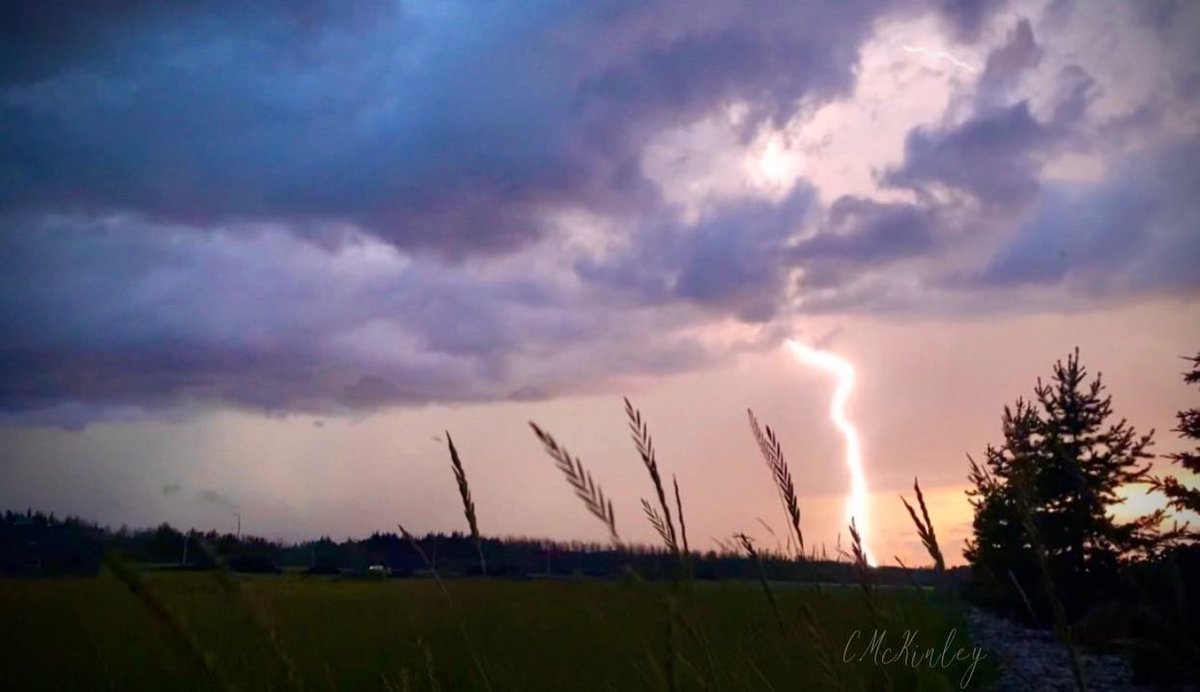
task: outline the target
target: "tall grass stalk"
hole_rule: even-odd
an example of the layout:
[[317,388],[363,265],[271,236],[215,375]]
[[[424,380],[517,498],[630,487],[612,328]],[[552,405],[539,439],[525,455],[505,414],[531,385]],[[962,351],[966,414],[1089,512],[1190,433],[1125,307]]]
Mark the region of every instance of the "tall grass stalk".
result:
[[668,610],[665,626],[664,649],[663,653],[665,666],[667,689],[671,692],[678,690],[678,675],[676,665],[678,654],[676,650],[676,637],[675,626],[677,615],[677,605],[669,595],[666,599]]
[[[819,666],[829,688],[834,689],[847,689],[835,661],[834,647],[816,612],[806,600],[801,605],[801,614],[806,631],[816,645],[814,648]],[[767,580],[761,557],[754,544],[753,539],[742,532],[734,536],[756,567],[760,585],[767,600],[782,635],[787,638],[789,630],[773,590]]]
[[940,574],[945,572],[945,563],[927,507],[922,491],[916,478],[914,478],[914,488],[921,513],[919,518],[911,504],[901,495],[901,499],[913,522],[924,547],[934,562],[936,571]]
[[112,690],[116,689],[113,681],[111,668],[108,658],[100,646],[95,634],[84,616],[81,612],[76,611],[75,615],[75,619],[78,625],[88,642],[96,659],[100,665],[103,676],[103,680],[107,689]]
[[548,433],[531,421],[529,424],[543,446],[545,451],[556,463],[557,467],[562,473],[588,511],[604,523],[614,544],[620,544],[620,537],[616,529],[615,516],[611,500],[605,498],[602,488],[595,483],[590,472],[586,471],[578,457],[572,457],[566,448],[562,446]]
[[[679,546],[679,540],[667,501],[656,459],[652,440],[645,422],[629,400],[624,398],[625,409],[638,453],[651,477],[659,503],[657,507],[642,499],[643,512],[668,549],[678,561],[678,578],[673,582],[677,587],[687,574],[685,557]],[[547,454],[552,458],[586,508],[606,525],[615,544],[619,544],[620,539],[616,529],[612,501],[604,497],[603,492],[583,466],[578,457],[574,457],[549,434],[531,421],[531,427]],[[681,617],[672,596],[668,594],[665,598],[668,611],[666,635],[663,650],[664,656],[663,671],[668,689],[677,689],[676,650],[676,636],[677,622]],[[676,481],[675,486],[676,505],[682,527],[682,504]]]
[[915,571],[907,565],[904,562],[898,555],[894,555],[894,560],[899,566],[909,577],[910,583],[915,593],[924,601],[924,592],[920,584],[917,579]]
[[[898,609],[890,612],[884,612],[884,602],[880,599],[873,569],[867,558],[861,535],[857,528],[855,518],[851,517],[849,528],[851,540],[851,557],[855,570],[875,630],[886,631],[892,621],[903,621],[903,611]],[[886,689],[890,690],[894,687],[888,667],[883,667],[881,671],[884,677]]]
[[782,634],[787,637],[788,629],[776,597],[767,580],[765,570],[759,554],[754,544],[753,539],[744,533],[739,533],[734,536],[753,563],[755,564],[761,587],[768,602],[773,615]]
[[[717,690],[721,690],[721,682],[717,660],[710,640],[700,627],[693,623],[682,611],[677,611],[678,621],[684,630],[704,653],[710,677]],[[704,683],[703,687],[707,690],[708,684]]]
[[[454,616],[463,639],[472,658],[474,664],[486,689],[491,690],[493,689],[485,667],[461,616],[458,611],[456,603],[438,572],[414,536],[401,524],[396,524],[403,537],[407,540],[430,570],[439,589],[446,601],[449,608]],[[431,657],[428,665],[433,666]]]
[[672,474],[672,479],[677,513],[680,529],[680,537],[682,541],[682,549],[685,555],[690,554],[690,546],[689,548],[687,533],[678,481],[676,477]]
[[464,512],[478,556],[482,575],[487,576],[487,567],[482,546],[482,542],[477,522],[476,512],[469,485],[461,459],[448,431],[445,432],[452,466],[462,502]]
[[426,674],[430,692],[441,692],[441,686],[437,679],[435,669],[434,659],[432,651],[424,641],[424,640],[418,637],[417,642],[419,648],[421,649],[424,661]]
[[198,541],[198,548],[218,567],[208,572],[217,584],[239,609],[247,615],[253,625],[265,635],[271,651],[277,661],[286,672],[290,686],[294,689],[301,689],[305,686],[295,659],[286,651],[277,629],[271,620],[266,610],[258,608],[242,587],[241,583],[226,560],[217,555],[213,547],[204,541]]
[[678,553],[679,549],[674,536],[672,534],[665,520],[660,514],[658,510],[647,500],[643,498],[641,502],[643,513],[672,555]]
[[857,528],[855,520],[852,516],[849,526],[851,540],[851,555],[860,587],[872,616],[878,621],[882,615],[873,573],[870,565],[867,559],[861,536]]
[[[632,438],[639,454],[650,476],[656,493],[661,514],[659,521],[660,526],[654,526],[668,547],[677,557],[679,553],[679,544],[675,526],[670,511],[657,462],[652,438],[649,432],[648,425],[639,412],[626,397],[624,403]],[[658,513],[646,511],[647,517],[655,524],[652,514]],[[643,510],[650,508],[650,504],[643,500]]]
[[112,551],[107,551],[103,557],[104,564],[125,589],[161,624],[171,639],[175,640],[193,663],[219,688],[229,690],[234,689],[233,685],[219,673],[215,666],[211,655],[203,651],[198,641],[187,631],[156,594],[149,590],[139,574],[124,561],[119,555]]
[[826,629],[809,602],[802,602],[801,613],[807,634],[817,644],[814,648],[817,655],[817,661],[829,689],[847,690],[847,686],[841,674],[835,656],[835,649]]
[[1007,570],[1007,575],[1018,594],[1025,608],[1027,613],[1032,621],[1037,621],[1037,614],[1027,593],[1012,570]]
[[784,457],[781,445],[775,433],[770,426],[765,426],[765,432],[752,410],[747,409],[750,426],[765,461],[771,473],[783,507],[795,536],[798,556],[803,559],[805,555],[804,541],[800,523],[801,518],[799,504],[790,470]]
[[[666,634],[665,661],[668,687],[671,691],[677,689],[677,659],[707,689],[703,676],[677,649],[678,630],[684,619],[676,599],[681,588],[690,579],[688,560],[689,549],[681,497],[677,479],[672,476],[676,515],[672,516],[657,461],[653,441],[646,421],[626,396],[624,400],[624,408],[632,438],[639,455],[651,479],[658,501],[657,509],[646,499],[641,500],[643,512],[677,562],[677,573],[672,585],[672,592],[665,596],[668,613],[668,624]],[[674,520],[678,518],[678,532]]]

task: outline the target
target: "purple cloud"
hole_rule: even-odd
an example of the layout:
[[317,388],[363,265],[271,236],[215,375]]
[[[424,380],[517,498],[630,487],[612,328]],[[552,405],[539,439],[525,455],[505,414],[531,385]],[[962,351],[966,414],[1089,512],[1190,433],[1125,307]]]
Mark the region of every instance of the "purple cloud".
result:
[[[951,40],[968,43],[994,36],[1000,2],[810,3],[574,2],[454,4],[239,3],[215,1],[178,6],[126,1],[100,9],[68,4],[0,3],[0,413],[17,423],[79,425],[216,406],[322,415],[431,402],[524,399],[600,389],[616,377],[695,370],[779,341],[794,319],[807,313],[982,312],[1014,290],[1064,291],[1084,302],[1197,291],[1195,177],[1199,136],[1180,114],[1197,113],[1200,91],[1182,34],[1199,13],[1186,7],[1143,16],[1164,54],[1138,58],[1165,75],[1162,89],[1128,96],[1106,65],[1067,60],[1044,38],[1074,16],[1070,6],[1010,23],[975,81],[952,93],[946,113],[907,132],[901,161],[876,174],[881,191],[832,197],[804,177],[778,194],[746,189],[685,207],[643,165],[647,150],[664,135],[737,110],[734,145],[747,147],[764,133],[781,134],[830,101],[857,98],[860,50],[893,22],[936,16]],[[1068,156],[1084,157],[1099,171],[1075,181],[1048,174]],[[740,336],[717,345],[702,332],[713,324],[739,324]]]

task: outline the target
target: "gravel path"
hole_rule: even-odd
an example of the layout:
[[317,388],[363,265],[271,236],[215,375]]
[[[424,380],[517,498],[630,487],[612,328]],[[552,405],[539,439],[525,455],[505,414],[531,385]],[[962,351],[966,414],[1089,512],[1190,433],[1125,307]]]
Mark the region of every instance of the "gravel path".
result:
[[[967,613],[967,619],[974,642],[984,648],[990,658],[1000,666],[1000,674],[993,688],[999,692],[1042,690],[1075,690],[1067,648],[1056,640],[1052,632],[1026,628],[972,607]],[[1132,669],[1128,662],[1117,656],[1082,653],[1080,657],[1085,681],[1089,692],[1101,692],[1130,690],[1152,692],[1159,688],[1134,685]]]

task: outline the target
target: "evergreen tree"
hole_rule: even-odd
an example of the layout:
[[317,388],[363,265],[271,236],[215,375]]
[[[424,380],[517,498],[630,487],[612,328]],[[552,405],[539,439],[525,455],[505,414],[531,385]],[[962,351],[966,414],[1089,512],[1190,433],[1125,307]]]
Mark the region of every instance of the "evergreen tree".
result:
[[[1185,486],[1175,477],[1154,478],[1154,487],[1167,496],[1169,505],[1174,509],[1181,512],[1189,511],[1195,513],[1200,513],[1200,489]],[[1177,426],[1174,430],[1184,439],[1200,441],[1200,408],[1191,408],[1177,413]],[[1200,474],[1200,444],[1194,450],[1171,454],[1167,457],[1193,474]],[[1196,355],[1185,359],[1192,363],[1192,369],[1184,375],[1184,381],[1188,384],[1200,384],[1200,352]],[[1190,535],[1194,539],[1200,537],[1200,533],[1194,532]]]
[[[1162,511],[1123,522],[1116,519],[1111,511],[1123,501],[1119,493],[1130,484],[1149,483],[1148,447],[1152,444],[1152,434],[1141,435],[1123,419],[1113,423],[1111,401],[1098,375],[1089,382],[1077,350],[1064,361],[1056,362],[1050,382],[1037,381],[1032,402],[1022,399],[1004,410],[1002,421],[1003,443],[987,448],[981,465],[971,459],[969,498],[974,509],[973,536],[964,552],[978,576],[991,583],[1001,604],[1018,613],[1032,608],[1037,619],[1046,621],[1052,609],[1040,587],[1043,572],[1035,553],[1035,538],[1045,552],[1046,563],[1071,615],[1077,615],[1088,603],[1113,593],[1118,586],[1122,562],[1152,552],[1158,545]],[[1033,520],[1034,537],[1026,529],[1026,518]]]

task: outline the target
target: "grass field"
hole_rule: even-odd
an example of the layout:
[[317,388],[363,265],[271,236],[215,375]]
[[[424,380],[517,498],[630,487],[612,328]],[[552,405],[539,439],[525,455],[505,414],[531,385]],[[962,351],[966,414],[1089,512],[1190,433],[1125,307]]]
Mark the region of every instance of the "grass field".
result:
[[[862,653],[876,627],[888,628],[888,646],[900,646],[904,629],[917,630],[916,646],[941,648],[951,628],[959,628],[953,647],[965,646],[963,630],[950,609],[933,603],[928,596],[908,589],[882,592],[874,615],[857,587],[834,587],[817,594],[812,587],[773,585],[783,628],[757,582],[691,583],[678,588],[641,582],[447,580],[448,599],[433,580],[401,579],[374,581],[302,577],[298,575],[233,577],[233,588],[207,573],[146,573],[144,595],[136,595],[109,572],[94,579],[0,580],[0,621],[4,642],[0,650],[5,689],[414,689],[470,690],[817,689],[957,689],[968,664],[961,661],[947,669],[843,661],[847,640],[856,628],[864,631],[849,653]],[[800,614],[806,602],[820,624],[817,637]],[[977,688],[988,676],[986,660],[970,682]],[[834,668],[832,677],[822,670],[822,655]]]

